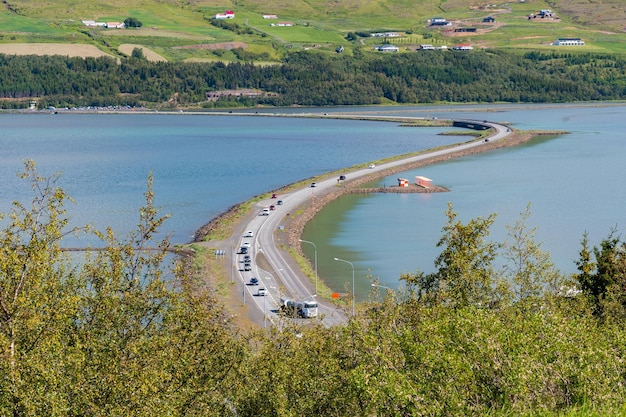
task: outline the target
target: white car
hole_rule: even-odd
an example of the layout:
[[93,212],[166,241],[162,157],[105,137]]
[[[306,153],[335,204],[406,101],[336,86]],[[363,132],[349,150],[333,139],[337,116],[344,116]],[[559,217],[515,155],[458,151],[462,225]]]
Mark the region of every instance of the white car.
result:
[[259,288],[257,294],[259,296],[266,296],[267,294],[267,290],[264,288]]
[[251,245],[250,242],[244,242],[243,244],[243,248],[244,247],[250,248]]
[[245,233],[243,237],[248,238],[252,238],[254,235],[252,231],[249,231]]
[[374,169],[375,168],[375,164],[370,164],[369,167],[369,169]]

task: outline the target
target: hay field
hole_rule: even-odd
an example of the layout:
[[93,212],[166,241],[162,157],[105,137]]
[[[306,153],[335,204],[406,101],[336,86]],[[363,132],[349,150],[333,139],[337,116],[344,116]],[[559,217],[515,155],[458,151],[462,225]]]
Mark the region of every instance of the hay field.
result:
[[155,52],[141,45],[135,44],[121,44],[118,48],[119,51],[131,57],[133,49],[140,48],[143,52],[145,58],[149,61],[156,62],[160,61],[164,62],[168,60],[167,59]]
[[102,51],[93,45],[81,44],[44,43],[9,43],[7,44],[0,44],[0,53],[10,55],[58,55],[74,57],[98,57],[105,56],[114,57]]

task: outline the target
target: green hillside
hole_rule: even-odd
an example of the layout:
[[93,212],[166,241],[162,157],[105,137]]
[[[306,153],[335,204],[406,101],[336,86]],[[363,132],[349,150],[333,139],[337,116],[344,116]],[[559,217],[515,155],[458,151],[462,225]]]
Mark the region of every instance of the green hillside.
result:
[[[422,43],[450,46],[459,43],[469,43],[478,48],[549,49],[557,37],[581,37],[586,45],[574,49],[595,52],[626,52],[624,29],[626,18],[622,0],[601,0],[591,3],[586,0],[530,0],[510,2],[494,1],[479,2],[463,0],[345,0],[341,1],[297,0],[278,2],[270,0],[209,1],[203,0],[111,0],[105,2],[77,2],[73,0],[3,0],[0,12],[0,53],[2,43],[76,43],[96,45],[103,52],[114,55],[123,55],[119,47],[126,44],[140,45],[171,61],[225,61],[248,60],[276,62],[288,51],[314,48],[332,53],[341,44],[349,55],[358,49],[367,53],[383,42],[396,44],[403,51],[413,51]],[[86,26],[80,21],[122,22],[129,17],[137,18],[143,25],[139,28],[113,29]],[[212,17],[227,10],[234,10],[235,18],[211,23]],[[450,22],[451,26],[431,27],[428,21],[433,17],[442,17]],[[543,9],[551,9],[555,15],[550,18],[528,18]],[[379,32],[397,32],[399,36],[385,39],[367,36]],[[495,22],[482,22],[487,16],[493,16]],[[233,53],[232,47],[239,47],[246,52]],[[276,15],[276,19],[264,19],[263,14]],[[475,32],[456,32],[466,28],[475,29]],[[288,27],[278,22],[290,22]]]

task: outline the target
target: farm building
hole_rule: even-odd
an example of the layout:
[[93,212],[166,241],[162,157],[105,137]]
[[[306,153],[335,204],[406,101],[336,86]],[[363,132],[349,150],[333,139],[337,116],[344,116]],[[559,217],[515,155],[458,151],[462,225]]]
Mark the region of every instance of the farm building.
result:
[[276,19],[278,18],[276,14],[264,14],[262,15],[263,19]]
[[427,188],[431,188],[432,184],[432,180],[426,177],[422,176],[415,176],[415,184],[422,187]]
[[233,19],[235,16],[235,14],[233,10],[227,10],[223,13],[216,13],[218,14],[214,15],[214,19],[222,20],[223,19]]
[[552,43],[552,45],[559,46],[582,46],[586,43],[579,38],[560,38],[558,39]]
[[377,50],[381,52],[398,52],[399,50],[399,48],[397,46],[393,45],[380,45],[382,46],[377,46],[376,49]]

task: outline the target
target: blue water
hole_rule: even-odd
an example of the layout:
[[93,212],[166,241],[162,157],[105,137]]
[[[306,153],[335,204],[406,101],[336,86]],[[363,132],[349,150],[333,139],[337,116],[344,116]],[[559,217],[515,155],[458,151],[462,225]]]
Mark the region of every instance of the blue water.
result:
[[[336,252],[353,262],[357,271],[357,298],[365,298],[369,288],[369,277],[391,287],[397,287],[400,274],[434,270],[434,261],[440,252],[436,245],[446,220],[445,213],[448,202],[452,202],[460,220],[466,222],[475,217],[498,214],[490,238],[501,243],[506,237],[506,225],[512,225],[530,202],[532,214],[528,224],[537,228],[535,238],[551,256],[557,268],[566,273],[576,272],[575,265],[583,233],[588,232],[591,244],[596,245],[616,227],[622,233],[626,224],[626,181],[623,174],[623,167],[626,160],[626,135],[623,131],[623,121],[626,116],[626,106],[596,107],[576,107],[532,106],[522,109],[512,106],[510,110],[503,106],[494,111],[479,111],[476,105],[468,112],[446,109],[440,112],[430,109],[429,114],[440,117],[461,117],[507,121],[522,129],[562,129],[572,133],[552,138],[540,138],[526,145],[459,159],[406,172],[402,177],[409,178],[420,175],[431,178],[435,184],[450,188],[450,193],[430,194],[376,194],[365,197],[351,196],[344,202],[329,206],[307,229],[304,239],[313,240],[328,251],[318,253],[319,275],[334,288],[340,290],[351,277],[351,272],[343,265],[332,260]],[[421,114],[423,110],[407,109],[402,114]],[[395,183],[396,175],[380,182],[388,184]],[[315,228],[332,231],[321,235],[316,233]]]
[[[77,203],[66,206],[74,227],[91,223],[100,229],[110,225],[118,234],[125,234],[138,223],[138,212],[143,203],[149,172],[153,173],[156,205],[172,217],[164,225],[162,235],[171,234],[172,243],[188,243],[197,229],[233,205],[282,186],[330,171],[390,156],[458,141],[458,137],[440,136],[441,128],[421,129],[401,127],[394,123],[263,117],[143,114],[106,115],[100,114],[49,114],[27,115],[3,114],[0,119],[0,210],[6,212],[13,200],[28,201],[32,197],[27,183],[17,179],[16,174],[22,170],[24,159],[34,159],[43,175],[62,173],[59,184]],[[96,242],[84,240],[70,243],[78,245]]]
[[[16,178],[24,158],[34,159],[44,176],[61,171],[60,184],[77,202],[66,206],[74,226],[92,223],[101,229],[108,225],[122,235],[136,225],[148,174],[153,171],[157,205],[172,217],[165,223],[162,234],[171,233],[173,243],[188,243],[197,229],[234,204],[279,187],[333,170],[465,139],[436,134],[451,128],[405,128],[393,123],[339,120],[186,115],[110,115],[94,114],[20,115],[0,114],[0,211],[7,212],[12,200],[30,201],[29,185]],[[423,175],[450,189],[450,193],[430,194],[352,196],[336,201],[315,220],[303,238],[317,243],[320,278],[341,292],[352,276],[349,265],[331,260],[335,256],[355,263],[358,297],[363,299],[369,287],[368,275],[386,285],[396,287],[401,273],[433,270],[447,202],[452,202],[462,221],[492,213],[498,214],[491,236],[500,242],[505,236],[505,225],[513,223],[531,202],[531,226],[537,226],[536,240],[542,242],[560,270],[572,273],[582,234],[587,230],[592,244],[598,244],[614,227],[623,232],[626,221],[626,188],[622,172],[626,150],[623,122],[626,117],[626,105],[590,106],[481,106],[467,106],[330,108],[318,109],[283,109],[279,112],[306,113],[344,112],[443,118],[461,117],[509,122],[519,129],[562,129],[572,133],[554,138],[543,138],[523,146],[460,159],[408,172],[402,176]],[[395,175],[380,182],[388,184],[395,183]],[[93,243],[83,238],[75,244]]]

